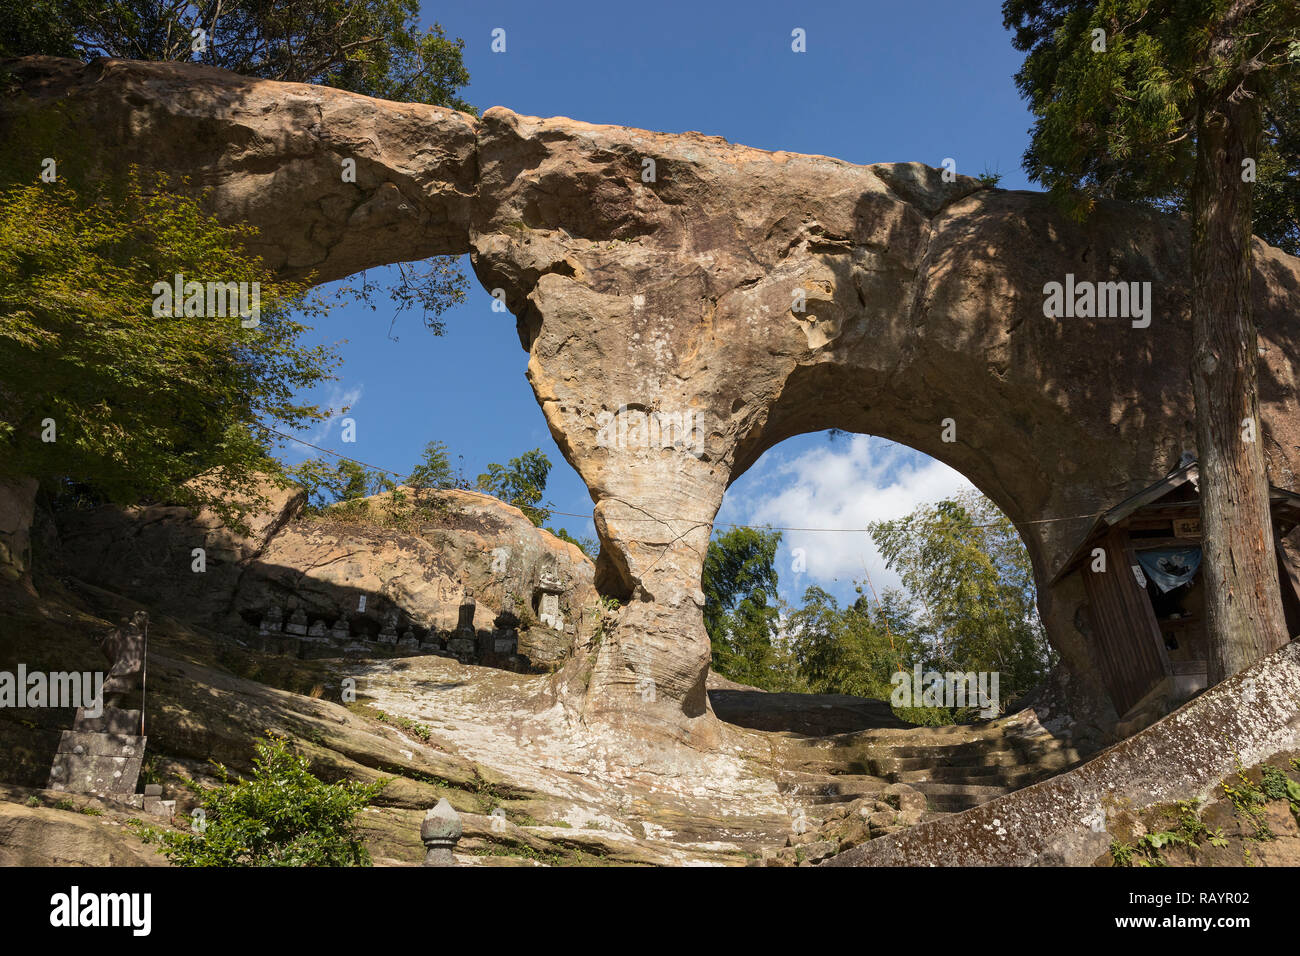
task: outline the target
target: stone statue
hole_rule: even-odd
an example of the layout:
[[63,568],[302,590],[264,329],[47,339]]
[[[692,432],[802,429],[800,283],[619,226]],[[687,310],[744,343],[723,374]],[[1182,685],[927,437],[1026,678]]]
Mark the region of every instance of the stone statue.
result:
[[138,609],[129,619],[124,619],[121,626],[102,633],[95,638],[96,643],[109,662],[110,668],[103,686],[104,703],[106,707],[119,708],[124,697],[136,688],[144,663],[144,651],[145,633],[149,620],[147,612]]

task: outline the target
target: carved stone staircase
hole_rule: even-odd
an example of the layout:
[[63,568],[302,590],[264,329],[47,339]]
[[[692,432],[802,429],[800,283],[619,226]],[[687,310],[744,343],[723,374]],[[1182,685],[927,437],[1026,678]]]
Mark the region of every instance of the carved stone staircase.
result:
[[771,730],[782,770],[780,780],[782,789],[810,809],[849,802],[864,796],[878,797],[890,783],[905,783],[925,795],[931,811],[960,812],[1057,774],[1081,761],[1080,753],[1039,726],[1032,710],[973,725],[934,727],[905,726],[890,718],[891,725],[820,736]]

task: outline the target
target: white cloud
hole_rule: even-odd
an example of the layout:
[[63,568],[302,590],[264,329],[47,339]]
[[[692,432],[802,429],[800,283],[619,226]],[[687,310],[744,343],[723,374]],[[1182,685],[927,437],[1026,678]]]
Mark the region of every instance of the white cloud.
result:
[[[364,385],[359,382],[356,386],[344,389],[337,385],[332,386],[330,395],[324,406],[329,413],[329,417],[318,424],[313,432],[304,440],[316,445],[327,447],[326,442],[330,437],[336,424],[346,415],[352,415],[363,394]],[[314,451],[298,445],[299,450],[309,457]]]
[[[833,443],[820,439],[820,443],[787,459],[775,448],[730,489],[718,517],[719,527],[728,522],[789,528],[863,529],[871,522],[899,518],[919,506],[973,487],[960,473],[907,447],[866,435],[852,435]],[[843,600],[853,597],[853,583],[864,578],[864,564],[878,595],[887,587],[901,587],[898,575],[888,568],[866,531],[785,531],[777,559],[782,595],[796,603],[808,586],[816,584]],[[792,571],[793,549],[805,549],[806,573]]]

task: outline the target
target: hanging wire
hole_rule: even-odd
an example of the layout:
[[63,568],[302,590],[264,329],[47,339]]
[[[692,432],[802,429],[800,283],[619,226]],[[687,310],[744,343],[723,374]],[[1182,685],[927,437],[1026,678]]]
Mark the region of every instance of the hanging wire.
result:
[[[404,478],[406,474],[365,462],[317,445],[268,427],[261,424],[262,430],[281,439],[293,442],[339,459],[400,479]],[[714,527],[740,528],[788,532],[853,533],[869,533],[871,528],[863,527],[829,528],[789,527],[765,525],[754,525],[726,522],[716,522]],[[1035,525],[1095,518],[1097,512],[1079,515],[1027,520],[1019,523],[1026,525]],[[621,518],[620,521],[645,521],[659,523],[682,521],[699,523],[697,518],[657,516],[642,518]],[[591,519],[592,514],[574,513],[548,508],[544,509],[548,514]],[[1000,522],[964,525],[971,528],[987,528],[1000,526]],[[471,489],[461,489],[470,493],[489,498],[493,496]]]

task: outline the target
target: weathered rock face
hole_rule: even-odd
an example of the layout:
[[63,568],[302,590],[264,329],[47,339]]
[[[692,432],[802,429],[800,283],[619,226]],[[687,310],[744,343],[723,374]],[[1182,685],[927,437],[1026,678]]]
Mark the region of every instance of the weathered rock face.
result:
[[[75,160],[62,167],[65,177],[80,179],[86,163],[109,167],[123,160],[176,176],[188,176],[195,189],[211,189],[214,206],[235,219],[263,224],[263,240],[251,248],[271,266],[297,278],[313,273],[323,282],[383,263],[388,252],[401,247],[405,259],[463,251],[474,190],[476,121],[453,110],[374,100],[301,84],[261,85],[222,70],[204,69],[198,74],[179,64],[152,64],[144,71],[122,62],[101,60],[85,66],[69,61],[38,57],[19,61],[14,72],[30,102],[11,104],[4,121],[12,139],[0,152],[8,163],[37,170],[41,161],[23,147],[41,145],[47,155]],[[149,143],[147,153],[130,158],[110,144]],[[355,160],[355,182],[344,182],[342,159]],[[270,227],[276,221],[293,225],[294,238]],[[71,129],[49,119],[46,109],[71,120]]]
[[[233,533],[207,510],[195,514],[182,507],[105,508],[59,515],[60,559],[73,577],[160,607],[181,620],[211,626],[236,639],[254,640],[280,651],[328,656],[389,645],[396,650],[452,652],[466,660],[501,660],[517,655],[522,666],[546,668],[559,663],[590,634],[597,601],[592,563],[578,548],[534,526],[521,511],[487,495],[464,491],[425,492],[427,502],[438,506],[400,532],[384,524],[388,495],[350,504],[346,516],[302,516],[303,493],[269,484],[262,490],[270,504],[250,516],[248,536]],[[193,548],[205,549],[205,570],[193,570]]]
[[29,478],[10,481],[0,481],[0,576],[17,579],[28,572],[30,559],[30,533],[34,515],[37,483]]
[[[700,572],[711,526],[725,489],[769,447],[795,434],[837,426],[905,443],[962,471],[1009,515],[1028,544],[1049,636],[1076,677],[1075,692],[1103,702],[1088,641],[1075,625],[1084,596],[1077,581],[1051,590],[1045,585],[1097,512],[1162,475],[1193,442],[1186,230],[1178,220],[1122,204],[1102,204],[1085,226],[1069,223],[1039,194],[999,191],[916,164],[857,166],[828,158],[750,149],[698,134],[667,135],[489,110],[477,121],[443,110],[386,103],[327,89],[248,80],[193,66],[35,59],[16,68],[23,94],[0,113],[3,136],[22,136],[25,119],[58,102],[71,114],[96,117],[78,132],[98,155],[154,164],[212,187],[216,214],[256,225],[273,264],[326,281],[363,267],[439,252],[469,252],[486,288],[502,290],[530,355],[528,374],[557,443],[591,489],[602,550],[596,578],[601,590],[630,600],[599,649],[585,686],[587,716],[707,743],[713,738],[704,686],[710,649],[701,622]],[[1300,405],[1297,401],[1299,262],[1257,242],[1255,315],[1260,332],[1262,439],[1274,483],[1296,489],[1300,467]],[[1138,328],[1129,318],[1046,318],[1044,284],[1081,280],[1150,283],[1150,325]],[[342,184],[335,173],[346,157],[357,157],[358,184]]]

